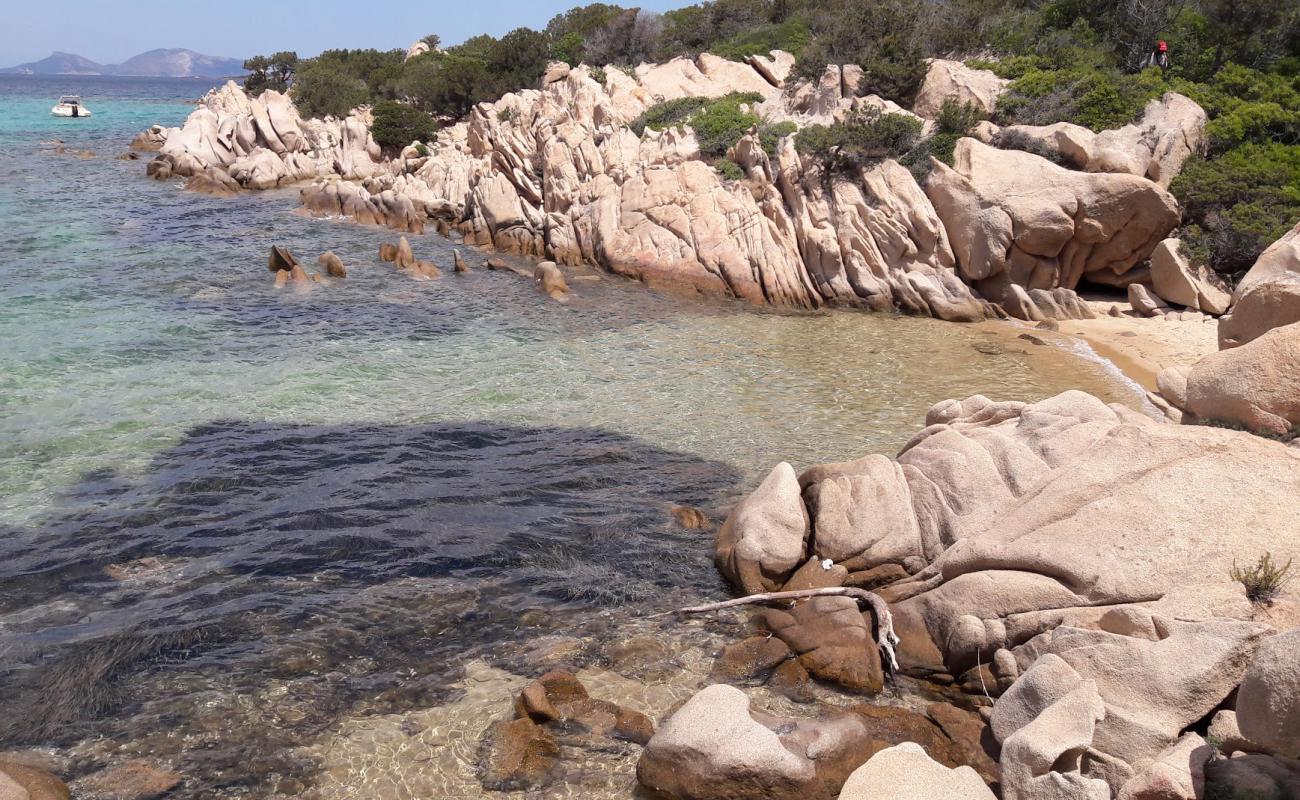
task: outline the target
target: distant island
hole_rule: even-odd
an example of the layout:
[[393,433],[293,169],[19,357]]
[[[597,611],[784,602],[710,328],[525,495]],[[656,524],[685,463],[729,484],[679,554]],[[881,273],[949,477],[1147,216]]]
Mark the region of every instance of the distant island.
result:
[[186,49],[172,49],[160,48],[137,55],[120,64],[110,65],[100,64],[78,55],[56,51],[46,58],[0,70],[0,74],[105,76],[154,77],[189,77],[216,78],[242,75],[246,72],[241,59],[211,56]]

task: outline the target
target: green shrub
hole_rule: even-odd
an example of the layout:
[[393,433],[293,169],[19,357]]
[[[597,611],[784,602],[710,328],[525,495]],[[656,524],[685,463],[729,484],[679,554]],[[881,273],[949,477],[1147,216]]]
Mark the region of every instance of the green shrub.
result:
[[938,132],[944,134],[954,134],[958,136],[967,136],[978,123],[987,119],[987,114],[979,107],[973,104],[960,102],[952,98],[944,99],[936,118],[936,124]]
[[427,157],[430,153],[430,151],[426,144],[422,142],[417,142],[415,146],[417,153],[420,157]]
[[1149,101],[1160,96],[1168,87],[1158,69],[1152,68],[1136,74],[1124,74],[1114,69],[1087,68],[1083,69],[1044,69],[1031,68],[1008,86],[1007,92],[999,99],[997,115],[1003,124],[1044,125],[1062,121],[1075,123],[1097,131],[1123,126],[1137,119]]
[[801,18],[792,18],[780,23],[763,25],[741,32],[710,48],[710,52],[723,58],[734,60],[741,60],[750,55],[766,55],[773,50],[783,50],[797,55],[811,40],[811,32],[806,22]]
[[725,157],[717,159],[712,162],[713,167],[727,179],[732,180],[741,180],[746,176],[741,166],[730,159]]
[[1243,584],[1248,598],[1253,602],[1269,602],[1276,598],[1289,581],[1288,573],[1292,564],[1290,559],[1284,566],[1273,562],[1271,553],[1265,552],[1258,560],[1254,566],[1238,567],[1235,558],[1230,574],[1232,579]]
[[921,120],[908,115],[885,113],[874,107],[864,109],[848,116],[844,121],[829,126],[817,125],[808,126],[801,130],[796,138],[796,147],[800,153],[818,159],[830,170],[843,171],[862,167],[885,158],[897,158],[909,152],[917,142],[923,127]]
[[432,116],[411,106],[393,101],[383,101],[374,105],[373,114],[374,120],[371,130],[372,136],[380,146],[390,151],[398,150],[414,142],[420,142],[432,138],[437,128],[436,123]]
[[404,55],[402,51],[381,51],[372,50],[327,50],[314,58],[299,62],[292,90],[293,97],[300,111],[307,116],[344,116],[357,106],[385,99],[395,99],[397,82],[401,73]]
[[639,137],[647,127],[662,131],[675,125],[687,125],[694,130],[702,156],[712,159],[721,158],[749,129],[759,125],[759,118],[751,111],[742,110],[741,105],[754,105],[763,100],[762,96],[756,93],[734,93],[718,98],[686,97],[660,103],[648,109],[628,126]]
[[603,67],[590,67],[588,71],[591,78],[603,87],[606,83],[607,79],[606,73]]
[[1170,188],[1184,209],[1186,243],[1216,271],[1230,277],[1244,273],[1267,246],[1287,232],[1300,217],[1300,146],[1275,144],[1247,144],[1233,149],[1211,160],[1198,157],[1189,160]]
[[660,131],[686,122],[690,117],[704,106],[707,100],[701,97],[684,97],[659,103],[649,108],[628,125],[639,137],[647,127]]
[[861,94],[876,94],[909,107],[929,70],[925,58],[925,39],[930,22],[930,8],[919,0],[823,0],[809,6],[809,20],[814,37],[799,55],[797,68],[800,75],[815,81],[830,64],[856,64],[864,70],[864,79],[859,88]]
[[759,119],[752,111],[742,110],[741,105],[752,105],[762,100],[762,96],[754,93],[734,93],[709,102],[689,119],[689,125],[695,132],[701,153],[707,158],[721,158],[748,130],[759,125]]
[[770,158],[775,157],[781,140],[797,131],[799,127],[793,122],[787,121],[776,123],[771,123],[763,121],[759,123],[758,131],[759,141],[764,151]]

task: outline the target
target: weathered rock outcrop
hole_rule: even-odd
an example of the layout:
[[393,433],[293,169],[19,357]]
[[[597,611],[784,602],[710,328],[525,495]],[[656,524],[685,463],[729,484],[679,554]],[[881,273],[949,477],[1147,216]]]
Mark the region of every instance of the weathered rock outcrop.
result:
[[1141,120],[1118,129],[1096,133],[1082,126],[1063,122],[1045,126],[1009,126],[1000,130],[1029,137],[1056,151],[1065,161],[1080,169],[1090,172],[1125,173],[1149,178],[1166,189],[1189,158],[1205,147],[1205,128],[1208,118],[1204,110],[1192,100],[1178,93],[1170,92],[1147,104]]
[[[788,797],[828,800],[844,790],[840,797],[858,797],[862,788],[899,765],[892,756],[859,777],[856,790],[844,784],[848,776],[885,748],[906,742],[923,749],[927,779],[968,792],[978,785],[983,791],[972,796],[981,800],[992,795],[982,783],[995,777],[962,765],[970,756],[936,717],[951,722],[963,713],[949,707],[950,714],[936,713],[928,717],[902,708],[864,705],[844,711],[825,710],[816,718],[777,716],[751,706],[749,696],[735,687],[719,684],[703,688],[663,722],[642,753],[637,770],[639,782],[661,795],[679,800],[763,800]],[[977,740],[983,727],[974,723]]]
[[959,61],[931,59],[925,79],[913,104],[913,111],[920,116],[930,118],[936,117],[945,99],[972,105],[987,114],[993,113],[998,98],[1011,81],[998,77],[993,71],[972,68]]
[[892,460],[880,456],[812,468],[797,478],[808,523],[804,526],[786,468],[781,468],[780,516],[797,524],[758,527],[754,514],[735,515],[726,522],[729,540],[765,542],[718,562],[728,577],[766,575],[769,586],[800,562],[797,546],[855,572],[899,565],[911,575],[878,590],[891,604],[904,669],[960,676],[969,671],[986,692],[1004,692],[992,716],[992,731],[1000,742],[1005,797],[1113,797],[1134,782],[1125,796],[1144,797],[1148,787],[1196,782],[1195,770],[1175,775],[1170,754],[1198,750],[1180,737],[1234,692],[1270,628],[1256,622],[1242,586],[1229,580],[1233,561],[1271,551],[1275,559],[1300,558],[1300,543],[1290,534],[1300,520],[1292,499],[1300,489],[1300,454],[1293,448],[1235,430],[1162,424],[1079,392],[1069,392],[1037,403],[993,402],[979,396],[931,408],[926,427]]
[[149,165],[149,174],[157,178],[223,173],[245,188],[262,190],[333,174],[352,179],[368,178],[387,168],[370,134],[368,113],[356,113],[342,121],[331,118],[303,121],[288,95],[270,90],[253,99],[232,81],[206,95],[179,129],[161,129],[156,126],[138,137],[133,146],[157,145],[160,155]]
[[1017,306],[1031,299],[1024,290],[1073,289],[1081,280],[1127,286],[1126,274],[1149,256],[1156,245],[1180,220],[1175,198],[1145,178],[1128,175],[1072,172],[1027,152],[995,149],[968,137],[958,141],[952,168],[938,162],[925,189],[949,234],[961,275],[988,299],[1002,304],[1013,315],[1037,320],[1028,310],[1017,314]]
[[[368,133],[365,109],[344,120],[301,120],[285,96],[270,91],[252,100],[232,84],[210,94],[180,130],[168,134],[163,153],[148,169],[157,178],[219,169],[244,188],[269,188],[315,178],[300,194],[306,210],[419,233],[430,219],[441,234],[456,231],[469,243],[561,264],[589,263],[645,283],[752,302],[811,308],[832,304],[922,314],[960,322],[1009,315],[1031,320],[1091,316],[1072,290],[1082,278],[1123,286],[1136,280],[1131,273],[1178,219],[1172,198],[1143,177],[1073,173],[1027,153],[999,151],[962,141],[957,170],[939,166],[924,192],[909,171],[889,159],[850,174],[828,173],[786,138],[773,147],[748,134],[728,154],[745,178],[729,181],[704,160],[689,126],[634,134],[627,125],[656,102],[690,96],[713,97],[749,91],[763,99],[756,109],[766,119],[825,124],[866,106],[904,115],[912,113],[875,96],[860,97],[861,68],[831,65],[819,81],[786,88],[793,57],[776,51],[735,63],[709,55],[638,67],[634,75],[608,68],[599,83],[587,67],[548,69],[539,89],[523,90],[475,107],[464,121],[440,130],[436,140],[385,162]],[[1000,81],[952,62],[934,61],[923,110],[949,96],[990,104]],[[1147,127],[1163,138],[1180,117],[1167,102]]]

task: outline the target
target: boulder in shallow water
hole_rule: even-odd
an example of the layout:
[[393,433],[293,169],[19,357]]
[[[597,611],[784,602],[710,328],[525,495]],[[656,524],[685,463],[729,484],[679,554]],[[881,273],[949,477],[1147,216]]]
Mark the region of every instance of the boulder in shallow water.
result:
[[271,272],[283,271],[289,271],[298,266],[298,262],[291,252],[287,248],[276,245],[271,247],[270,255],[268,261],[268,265]]
[[325,272],[329,277],[338,278],[346,278],[348,273],[346,268],[341,259],[331,251],[327,251],[318,257],[318,263],[324,268]]
[[100,771],[74,782],[73,787],[77,798],[87,800],[153,800],[164,796],[183,781],[183,775],[143,759],[135,759]]
[[554,262],[544,261],[537,265],[534,272],[534,279],[544,293],[553,299],[561,299],[568,293],[568,286],[562,273]]
[[0,800],[70,800],[71,794],[68,787],[55,776],[35,767],[0,759]]
[[454,272],[459,273],[468,273],[470,270],[459,249],[454,249],[453,252]]
[[398,250],[397,246],[389,243],[380,244],[379,251],[379,258],[385,262],[392,263],[396,261]]

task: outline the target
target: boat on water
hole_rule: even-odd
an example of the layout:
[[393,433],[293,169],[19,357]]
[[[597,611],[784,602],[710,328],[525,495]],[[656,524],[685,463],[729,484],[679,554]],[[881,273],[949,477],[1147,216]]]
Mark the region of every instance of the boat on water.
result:
[[80,96],[61,96],[57,104],[52,108],[51,115],[62,117],[91,117],[91,111],[85,107]]

